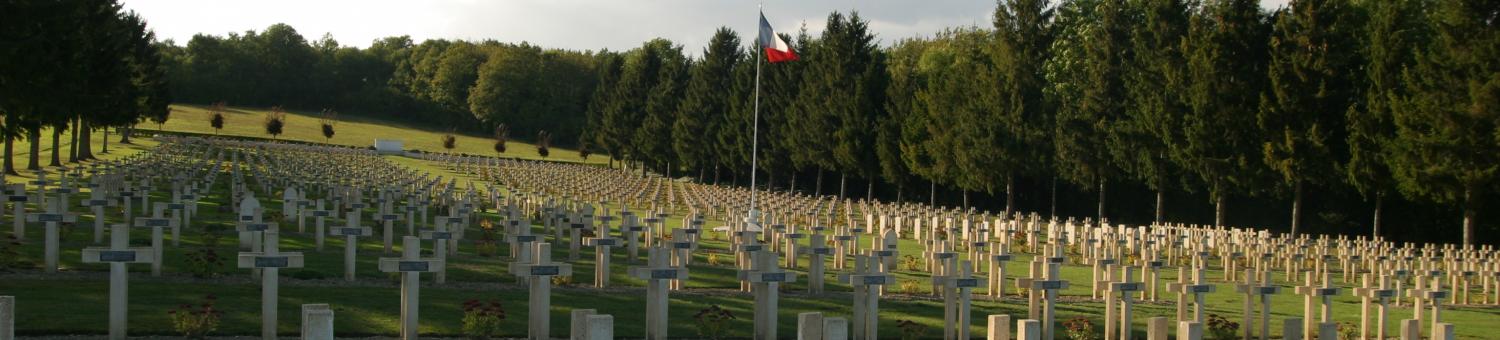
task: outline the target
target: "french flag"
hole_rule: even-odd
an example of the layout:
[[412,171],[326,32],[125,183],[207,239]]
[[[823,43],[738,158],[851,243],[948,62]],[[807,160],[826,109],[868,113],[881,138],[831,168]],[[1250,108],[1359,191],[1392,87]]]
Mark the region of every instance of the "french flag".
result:
[[788,44],[777,35],[768,22],[763,13],[760,16],[759,43],[767,58],[768,62],[774,63],[798,60],[797,55],[791,49]]

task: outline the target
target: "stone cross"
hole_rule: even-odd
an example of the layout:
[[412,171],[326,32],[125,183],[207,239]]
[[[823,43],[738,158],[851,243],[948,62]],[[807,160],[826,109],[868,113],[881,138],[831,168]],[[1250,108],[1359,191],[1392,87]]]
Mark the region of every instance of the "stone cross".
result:
[[784,271],[776,266],[776,253],[762,249],[758,251],[753,252],[752,269],[740,271],[738,277],[740,281],[750,283],[755,296],[754,319],[754,339],[761,340],[776,340],[778,306],[779,284],[795,282],[795,273]]
[[[1270,281],[1271,273],[1264,271],[1258,272],[1245,270],[1243,283],[1236,285],[1236,291],[1245,295],[1244,299],[1242,326],[1244,330],[1244,339],[1251,339],[1254,329],[1253,304],[1258,296],[1260,303],[1259,324],[1260,339],[1264,340],[1269,337],[1270,324],[1271,296],[1280,292],[1280,287],[1272,285]],[[1254,278],[1258,274],[1261,280],[1257,283]]]
[[646,310],[646,338],[656,340],[666,339],[668,327],[668,290],[667,283],[671,280],[685,280],[689,277],[687,269],[673,266],[670,262],[670,249],[661,247],[648,248],[648,262],[646,267],[634,267],[630,269],[631,276],[647,281]]
[[166,203],[158,202],[154,208],[152,217],[136,217],[133,224],[134,227],[151,228],[151,246],[154,252],[154,257],[156,261],[152,263],[152,276],[157,277],[161,276],[162,268],[164,260],[163,251],[164,246],[163,241],[163,232],[162,228],[176,228],[178,220],[164,217],[163,212],[166,207]]
[[812,234],[809,238],[809,247],[805,251],[810,255],[810,259],[808,277],[808,286],[809,294],[822,294],[824,287],[824,257],[832,254],[833,249],[826,246],[824,242],[824,235],[820,234]]
[[551,302],[550,291],[552,284],[552,276],[571,276],[571,264],[556,263],[551,260],[551,245],[544,242],[534,242],[532,246],[533,254],[529,263],[514,262],[510,264],[509,270],[512,275],[525,278],[528,282],[529,291],[528,338],[535,340],[549,339]]
[[126,265],[132,263],[155,263],[155,251],[151,248],[132,248],[128,247],[129,237],[128,226],[121,224],[113,224],[111,228],[111,242],[109,248],[89,247],[82,250],[82,262],[87,263],[109,263],[110,269],[109,298],[109,338],[113,340],[122,340],[126,338],[128,286],[128,272]]
[[[1106,312],[1105,335],[1106,340],[1112,340],[1116,339],[1127,340],[1131,339],[1132,312],[1133,306],[1132,293],[1143,289],[1143,283],[1132,281],[1135,267],[1127,266],[1122,266],[1121,281],[1108,283],[1105,293],[1108,299],[1106,303]],[[1117,311],[1114,306],[1117,295],[1120,301],[1118,318],[1109,316]],[[1119,328],[1117,337],[1115,328]]]
[[80,202],[83,206],[91,208],[94,218],[94,244],[102,243],[104,239],[106,208],[111,207],[116,205],[114,200],[108,199],[103,190],[95,189],[90,194],[91,199]]
[[268,230],[261,233],[264,240],[262,252],[241,252],[238,257],[238,268],[253,268],[262,270],[262,338],[269,340],[274,340],[277,336],[277,307],[279,295],[279,277],[278,273],[280,268],[302,268],[304,264],[304,259],[302,254],[298,252],[283,253],[279,251],[279,233],[275,230]]
[[1060,256],[1047,259],[1047,264],[1046,276],[1044,280],[1031,281],[1031,289],[1034,291],[1039,290],[1044,292],[1044,309],[1041,311],[1043,316],[1042,321],[1043,325],[1042,336],[1043,339],[1054,339],[1055,321],[1056,317],[1055,312],[1055,305],[1059,289],[1060,290],[1068,288],[1068,281],[1060,280],[1059,268],[1064,258]]
[[947,275],[933,277],[934,281],[942,285],[944,289],[945,323],[944,338],[949,340],[962,339],[969,339],[971,292],[972,288],[977,287],[980,280],[971,276],[972,263],[967,260],[959,262],[957,267]]
[[404,236],[402,246],[402,258],[381,258],[379,264],[379,271],[401,273],[401,300],[400,325],[401,339],[406,340],[418,340],[418,321],[420,282],[420,274],[424,272],[438,272],[444,269],[445,264],[443,260],[432,258],[421,258],[421,240],[415,236]]
[[1013,259],[1013,255],[1003,250],[1004,245],[996,245],[991,248],[989,265],[988,292],[992,301],[998,301],[1004,294],[1005,268],[1005,264]]
[[11,215],[13,224],[13,237],[18,241],[25,240],[26,212],[26,202],[31,199],[25,193],[24,184],[18,184],[10,188],[12,193],[6,197],[6,202],[11,203],[13,211]]
[[394,222],[403,219],[403,216],[399,214],[385,213],[387,214],[381,214],[379,218],[382,221],[383,253],[388,255],[392,252],[394,237]]
[[[446,230],[446,226],[440,223],[436,226],[438,230],[426,230],[419,232],[420,240],[429,240],[433,241],[433,255],[440,261],[446,261],[448,254],[447,248],[449,241],[455,236],[450,232]],[[446,269],[435,271],[434,280],[435,284],[442,284],[446,282]]]
[[355,281],[355,269],[358,244],[358,237],[370,236],[372,232],[371,228],[355,225],[353,224],[357,222],[355,219],[348,219],[350,225],[338,228],[334,228],[330,230],[330,235],[335,236],[345,236],[344,269],[344,279],[347,281]]
[[1371,274],[1365,273],[1362,278],[1363,287],[1353,289],[1355,295],[1361,298],[1361,339],[1371,339],[1368,325],[1371,301],[1373,300],[1378,304],[1375,317],[1375,339],[1386,339],[1386,330],[1388,306],[1390,299],[1396,295],[1394,290],[1388,288],[1388,277],[1381,276],[1377,287],[1370,287]]
[[[1326,272],[1323,276],[1323,286],[1314,286],[1316,272],[1310,271],[1305,273],[1306,285],[1296,287],[1296,293],[1304,296],[1304,339],[1313,339],[1320,322],[1327,323],[1332,317],[1332,309],[1331,298],[1339,294],[1339,288],[1331,287]],[[1318,308],[1319,302],[1315,298],[1321,301],[1321,318],[1314,318],[1314,314]]]
[[59,250],[60,245],[59,224],[64,222],[69,223],[76,222],[76,214],[62,212],[58,204],[48,204],[45,213],[35,213],[26,215],[26,220],[33,223],[40,222],[45,223],[44,243],[45,269],[46,273],[56,273],[58,268]]
[[610,273],[610,263],[612,252],[612,248],[618,245],[619,239],[607,236],[607,226],[600,229],[597,237],[590,238],[586,240],[587,245],[595,248],[595,287],[604,288],[608,286]]
[[324,235],[326,233],[325,220],[333,215],[334,210],[325,210],[324,207],[325,202],[321,198],[315,202],[314,210],[302,210],[309,214],[314,218],[315,226],[314,231],[316,248],[319,252],[323,251]]
[[878,339],[878,306],[879,296],[877,288],[895,282],[895,277],[877,269],[879,265],[875,257],[855,255],[854,259],[855,265],[853,274],[841,275],[841,281],[853,287],[853,339]]

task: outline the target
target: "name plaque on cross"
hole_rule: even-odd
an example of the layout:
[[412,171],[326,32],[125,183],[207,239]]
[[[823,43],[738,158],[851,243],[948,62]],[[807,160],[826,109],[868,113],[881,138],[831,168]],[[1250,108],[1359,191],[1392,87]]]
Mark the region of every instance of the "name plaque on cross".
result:
[[87,201],[86,201],[85,205],[90,206],[107,206],[109,201],[105,200],[89,200]]
[[854,238],[850,235],[838,235],[833,238],[837,241],[849,241],[853,239]]
[[399,219],[399,215],[393,214],[382,214],[380,218],[385,221],[393,221]]
[[254,267],[259,268],[284,268],[289,266],[289,260],[287,257],[275,256],[256,256],[254,259]]
[[834,249],[825,247],[820,247],[818,248],[812,248],[811,250],[813,254],[822,255],[832,255]]
[[252,221],[254,220],[254,216],[248,215],[243,215],[239,217],[239,221],[246,222]]
[[351,227],[342,227],[340,228],[336,228],[336,235],[345,236],[364,236],[363,228]]
[[179,203],[168,203],[166,207],[171,210],[181,210],[185,209],[185,204]]
[[37,218],[36,219],[37,222],[63,222],[63,214],[36,214]]
[[530,267],[530,275],[535,276],[540,276],[559,275],[560,271],[559,266],[551,265],[535,265]]
[[650,276],[651,279],[679,279],[679,270],[673,269],[655,269],[651,271]]
[[105,250],[99,252],[99,262],[135,262],[137,257],[135,251],[123,250],[125,251]]
[[1013,255],[1009,254],[999,254],[1001,255],[996,255],[992,256],[992,260],[995,261],[1001,262],[1010,261],[1013,259]]
[[634,226],[627,228],[628,231],[633,232],[641,232],[645,229],[643,227],[637,226]]
[[584,229],[585,225],[581,223],[571,223],[570,226],[573,229]]
[[972,288],[978,286],[978,278],[962,278],[960,279],[953,279],[952,281],[954,286],[960,288]]
[[691,249],[693,245],[691,242],[674,242],[673,244],[673,248],[676,249]]
[[269,229],[270,223],[247,223],[243,225],[242,231],[249,232],[256,232],[265,231]]
[[444,231],[426,231],[422,232],[425,239],[447,240],[452,238],[452,233]]
[[7,200],[11,202],[25,202],[28,200],[28,196],[20,195],[12,195],[7,197]]
[[538,239],[536,235],[517,235],[513,237],[516,243],[523,243],[534,242]]
[[314,210],[316,211],[311,211],[312,216],[315,217],[329,217],[331,212],[326,210]]
[[404,272],[424,272],[429,271],[429,262],[425,261],[401,261],[397,263],[397,271]]
[[142,224],[146,227],[169,227],[172,221],[171,219],[153,218],[146,218],[142,220]]
[[865,285],[884,285],[888,284],[889,276],[866,276],[860,281]]
[[760,251],[764,249],[763,245],[759,244],[751,244],[749,245],[741,245],[739,249],[743,252],[755,252]]
[[617,246],[617,240],[613,238],[601,238],[599,239],[594,239],[592,243],[593,246]]
[[891,250],[874,250],[876,251],[871,251],[871,254],[878,257],[888,257],[895,256],[896,252],[897,251]]
[[1112,289],[1117,291],[1126,292],[1138,291],[1143,290],[1142,283],[1140,282],[1126,282],[1124,283],[1113,283]]
[[761,273],[759,277],[761,282],[786,282],[787,278],[786,273]]

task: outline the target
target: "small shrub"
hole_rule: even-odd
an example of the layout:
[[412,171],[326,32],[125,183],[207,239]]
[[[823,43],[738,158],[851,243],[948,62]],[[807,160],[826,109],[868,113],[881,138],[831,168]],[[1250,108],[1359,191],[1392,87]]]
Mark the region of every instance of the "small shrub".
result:
[[217,251],[214,247],[204,246],[198,249],[189,251],[184,254],[187,264],[186,269],[189,274],[197,278],[208,278],[217,277],[221,272],[225,264],[225,259]]
[[494,149],[497,153],[504,153],[506,150],[506,143],[508,139],[509,127],[505,124],[501,123],[495,128],[494,135],[495,140]]
[[572,285],[574,281],[571,275],[564,276],[563,274],[558,276],[553,276],[551,279],[552,284],[556,286],[567,286]]
[[902,267],[909,271],[917,271],[921,270],[921,263],[920,259],[912,255],[906,255],[902,257]]
[[1094,329],[1094,327],[1089,319],[1085,317],[1079,316],[1064,322],[1065,329],[1065,333],[1068,339],[1073,340],[1090,340],[1094,339],[1096,335]]
[[507,317],[501,303],[494,300],[483,302],[473,299],[463,302],[464,317],[462,321],[462,329],[465,335],[471,339],[480,340],[488,339],[500,333],[503,320]]
[[1338,322],[1338,340],[1352,340],[1360,338],[1360,330],[1358,326],[1349,322]]
[[172,322],[174,329],[184,337],[191,339],[202,339],[207,334],[217,329],[220,323],[222,312],[214,308],[216,297],[211,294],[204,297],[204,301],[197,305],[189,304],[183,304],[173,309],[167,311]]
[[31,267],[32,264],[22,259],[22,254],[20,250],[22,245],[20,241],[12,234],[7,233],[3,241],[0,241],[0,270],[8,271]]
[[275,139],[283,132],[285,125],[286,114],[280,106],[275,106],[265,115],[264,124],[264,128],[267,134],[271,135]]
[[1206,333],[1213,339],[1236,339],[1236,334],[1240,326],[1237,322],[1230,321],[1222,316],[1215,314],[1209,314],[1206,319]]
[[441,138],[443,148],[450,152],[456,147],[456,137],[451,133],[446,133]]
[[712,305],[699,311],[695,316],[697,330],[699,335],[711,339],[720,339],[724,337],[728,331],[728,323],[736,318],[729,310],[721,308],[717,305]]
[[711,252],[707,254],[707,261],[708,265],[716,267],[721,265],[721,255],[715,252]]
[[224,127],[226,119],[224,115],[226,104],[224,101],[220,101],[212,104],[209,108],[211,115],[209,123],[214,130],[216,135],[218,134],[220,130]]
[[320,115],[320,122],[322,135],[325,137],[325,142],[331,140],[335,133],[334,126],[337,122],[337,112],[329,109],[324,109]]
[[899,283],[900,291],[905,294],[914,295],[919,293],[920,285],[917,281],[900,281]]
[[543,130],[538,133],[537,146],[536,144],[538,155],[545,158],[549,156],[549,151],[550,141],[551,135],[547,131]]
[[581,160],[587,160],[591,153],[590,149],[589,149],[587,141],[581,138],[581,139],[578,145],[579,146],[578,153]]
[[901,320],[897,320],[897,328],[901,330],[901,339],[906,340],[915,340],[924,338],[927,326],[908,320],[903,319]]

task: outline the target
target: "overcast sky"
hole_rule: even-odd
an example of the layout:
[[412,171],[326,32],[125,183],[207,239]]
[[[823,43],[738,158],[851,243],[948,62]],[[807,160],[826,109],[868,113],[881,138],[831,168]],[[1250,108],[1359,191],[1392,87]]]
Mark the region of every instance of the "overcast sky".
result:
[[[729,26],[746,39],[755,31],[757,1],[746,0],[305,0],[125,0],[124,6],[141,14],[160,39],[173,39],[183,45],[196,33],[224,35],[230,32],[259,31],[275,23],[288,23],[310,41],[329,33],[342,45],[364,48],[380,37],[408,35],[418,42],[437,38],[515,42],[527,41],[541,46],[583,50],[623,50],[636,47],[646,40],[662,36],[684,46],[686,52],[697,55],[717,27]],[[765,0],[765,13],[776,31],[794,34],[803,24],[816,35],[830,11],[859,10],[883,45],[908,37],[929,36],[945,27],[977,25],[988,26],[996,3],[992,0]],[[1288,0],[1261,0],[1263,8],[1282,6]]]

